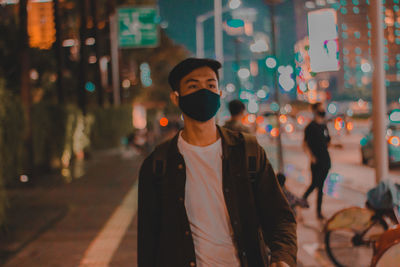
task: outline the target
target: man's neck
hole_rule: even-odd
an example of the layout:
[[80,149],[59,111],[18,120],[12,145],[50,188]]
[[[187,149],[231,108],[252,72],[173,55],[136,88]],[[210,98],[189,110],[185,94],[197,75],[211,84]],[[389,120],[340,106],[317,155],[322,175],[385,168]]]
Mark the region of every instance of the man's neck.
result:
[[231,116],[231,121],[234,121],[241,122],[242,116],[238,115],[236,116]]
[[317,124],[324,124],[324,119],[319,117],[315,117],[314,120]]
[[215,121],[215,119],[212,119],[206,122],[201,122],[195,121],[189,118],[185,118],[185,124],[184,128],[182,132],[182,137],[187,143],[198,146],[206,146],[210,145],[214,143],[219,139],[219,135]]

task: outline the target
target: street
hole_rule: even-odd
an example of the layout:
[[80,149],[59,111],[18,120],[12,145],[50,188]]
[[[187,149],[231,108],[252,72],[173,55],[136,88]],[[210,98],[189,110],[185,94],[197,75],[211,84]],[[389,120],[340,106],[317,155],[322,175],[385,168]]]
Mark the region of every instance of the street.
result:
[[[18,266],[82,266],[136,266],[136,243],[137,177],[138,167],[142,160],[140,156],[134,153],[128,153],[115,150],[98,154],[86,164],[86,175],[70,184],[55,187],[42,195],[42,200],[37,205],[50,202],[61,207],[67,207],[67,212],[62,218],[47,229],[31,242],[9,258],[3,265],[7,267]],[[333,163],[331,175],[337,173],[340,178],[336,181],[327,180],[325,187],[325,196],[323,206],[323,212],[327,218],[340,209],[354,205],[363,207],[366,191],[374,184],[374,177],[373,168],[360,165],[360,159],[354,151],[358,148],[359,139],[360,135],[355,134],[340,139],[343,145],[343,149],[335,148],[330,149]],[[322,228],[323,224],[316,219],[315,208],[315,197],[313,192],[309,201],[312,207],[300,211],[300,218],[298,224],[298,240],[299,244],[298,261],[298,266],[332,266],[324,251]],[[288,137],[284,135],[284,149],[288,189],[300,197],[309,183],[310,178],[307,159],[301,148],[302,133],[298,133]],[[259,141],[266,149],[270,159],[274,163],[274,146],[268,138],[260,137]],[[391,175],[399,177],[399,169],[393,169]]]

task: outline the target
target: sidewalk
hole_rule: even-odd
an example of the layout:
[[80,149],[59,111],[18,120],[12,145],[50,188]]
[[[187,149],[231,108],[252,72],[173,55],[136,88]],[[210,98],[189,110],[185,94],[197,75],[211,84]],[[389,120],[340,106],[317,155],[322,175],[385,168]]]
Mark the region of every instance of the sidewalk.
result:
[[[50,207],[51,212],[60,211],[64,206],[65,212],[55,223],[47,224],[43,231],[37,232],[37,228],[31,230],[30,225],[35,220],[45,220],[49,218],[40,218],[40,213],[35,217],[34,212],[28,216],[17,211],[15,221],[22,221],[25,226],[21,240],[27,240],[19,250],[11,252],[18,252],[8,259],[4,266],[9,267],[16,267],[27,266],[32,267],[55,266],[61,267],[80,266],[81,260],[85,257],[89,247],[93,244],[95,239],[108,223],[110,218],[120,206],[125,197],[134,186],[136,180],[139,167],[142,161],[141,157],[123,157],[116,151],[95,153],[87,163],[86,174],[79,179],[63,185],[30,191],[31,195],[27,207],[38,211]],[[121,222],[125,220],[126,227],[131,226],[132,217],[117,217],[119,223],[114,226],[112,236],[122,228]],[[120,266],[130,266],[129,262],[136,261],[135,247],[130,247],[125,250],[131,252],[130,259]],[[127,211],[131,213],[130,209],[125,208],[121,214],[125,216]],[[100,253],[94,256],[102,258],[105,253]],[[11,250],[17,247],[13,245],[9,246]],[[129,238],[132,238],[131,232],[128,231]],[[130,198],[128,204],[130,204],[132,198]]]

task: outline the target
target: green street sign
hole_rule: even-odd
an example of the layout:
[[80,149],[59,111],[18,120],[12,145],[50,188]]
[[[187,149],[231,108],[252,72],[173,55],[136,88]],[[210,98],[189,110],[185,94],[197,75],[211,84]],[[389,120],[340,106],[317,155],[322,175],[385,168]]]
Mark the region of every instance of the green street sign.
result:
[[118,24],[118,31],[119,47],[124,48],[157,47],[159,42],[158,33],[158,25],[157,21],[158,17],[156,8],[139,8],[125,7],[123,8],[118,8],[117,12]]

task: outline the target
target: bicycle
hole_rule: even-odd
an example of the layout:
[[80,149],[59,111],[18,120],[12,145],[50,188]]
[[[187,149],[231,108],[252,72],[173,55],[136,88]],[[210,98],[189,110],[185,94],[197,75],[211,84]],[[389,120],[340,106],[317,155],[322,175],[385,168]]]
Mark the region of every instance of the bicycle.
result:
[[[367,203],[367,208],[356,207],[352,207],[341,210],[334,214],[327,222],[324,228],[325,238],[325,249],[331,261],[338,267],[369,266],[381,266],[390,267],[390,265],[377,265],[382,257],[390,246],[394,245],[393,240],[393,236],[399,236],[399,244],[400,242],[400,229],[393,232],[393,229],[388,231],[388,220],[394,224],[398,223],[395,215],[392,210],[378,210],[372,209]],[[387,254],[385,257],[388,258]]]

